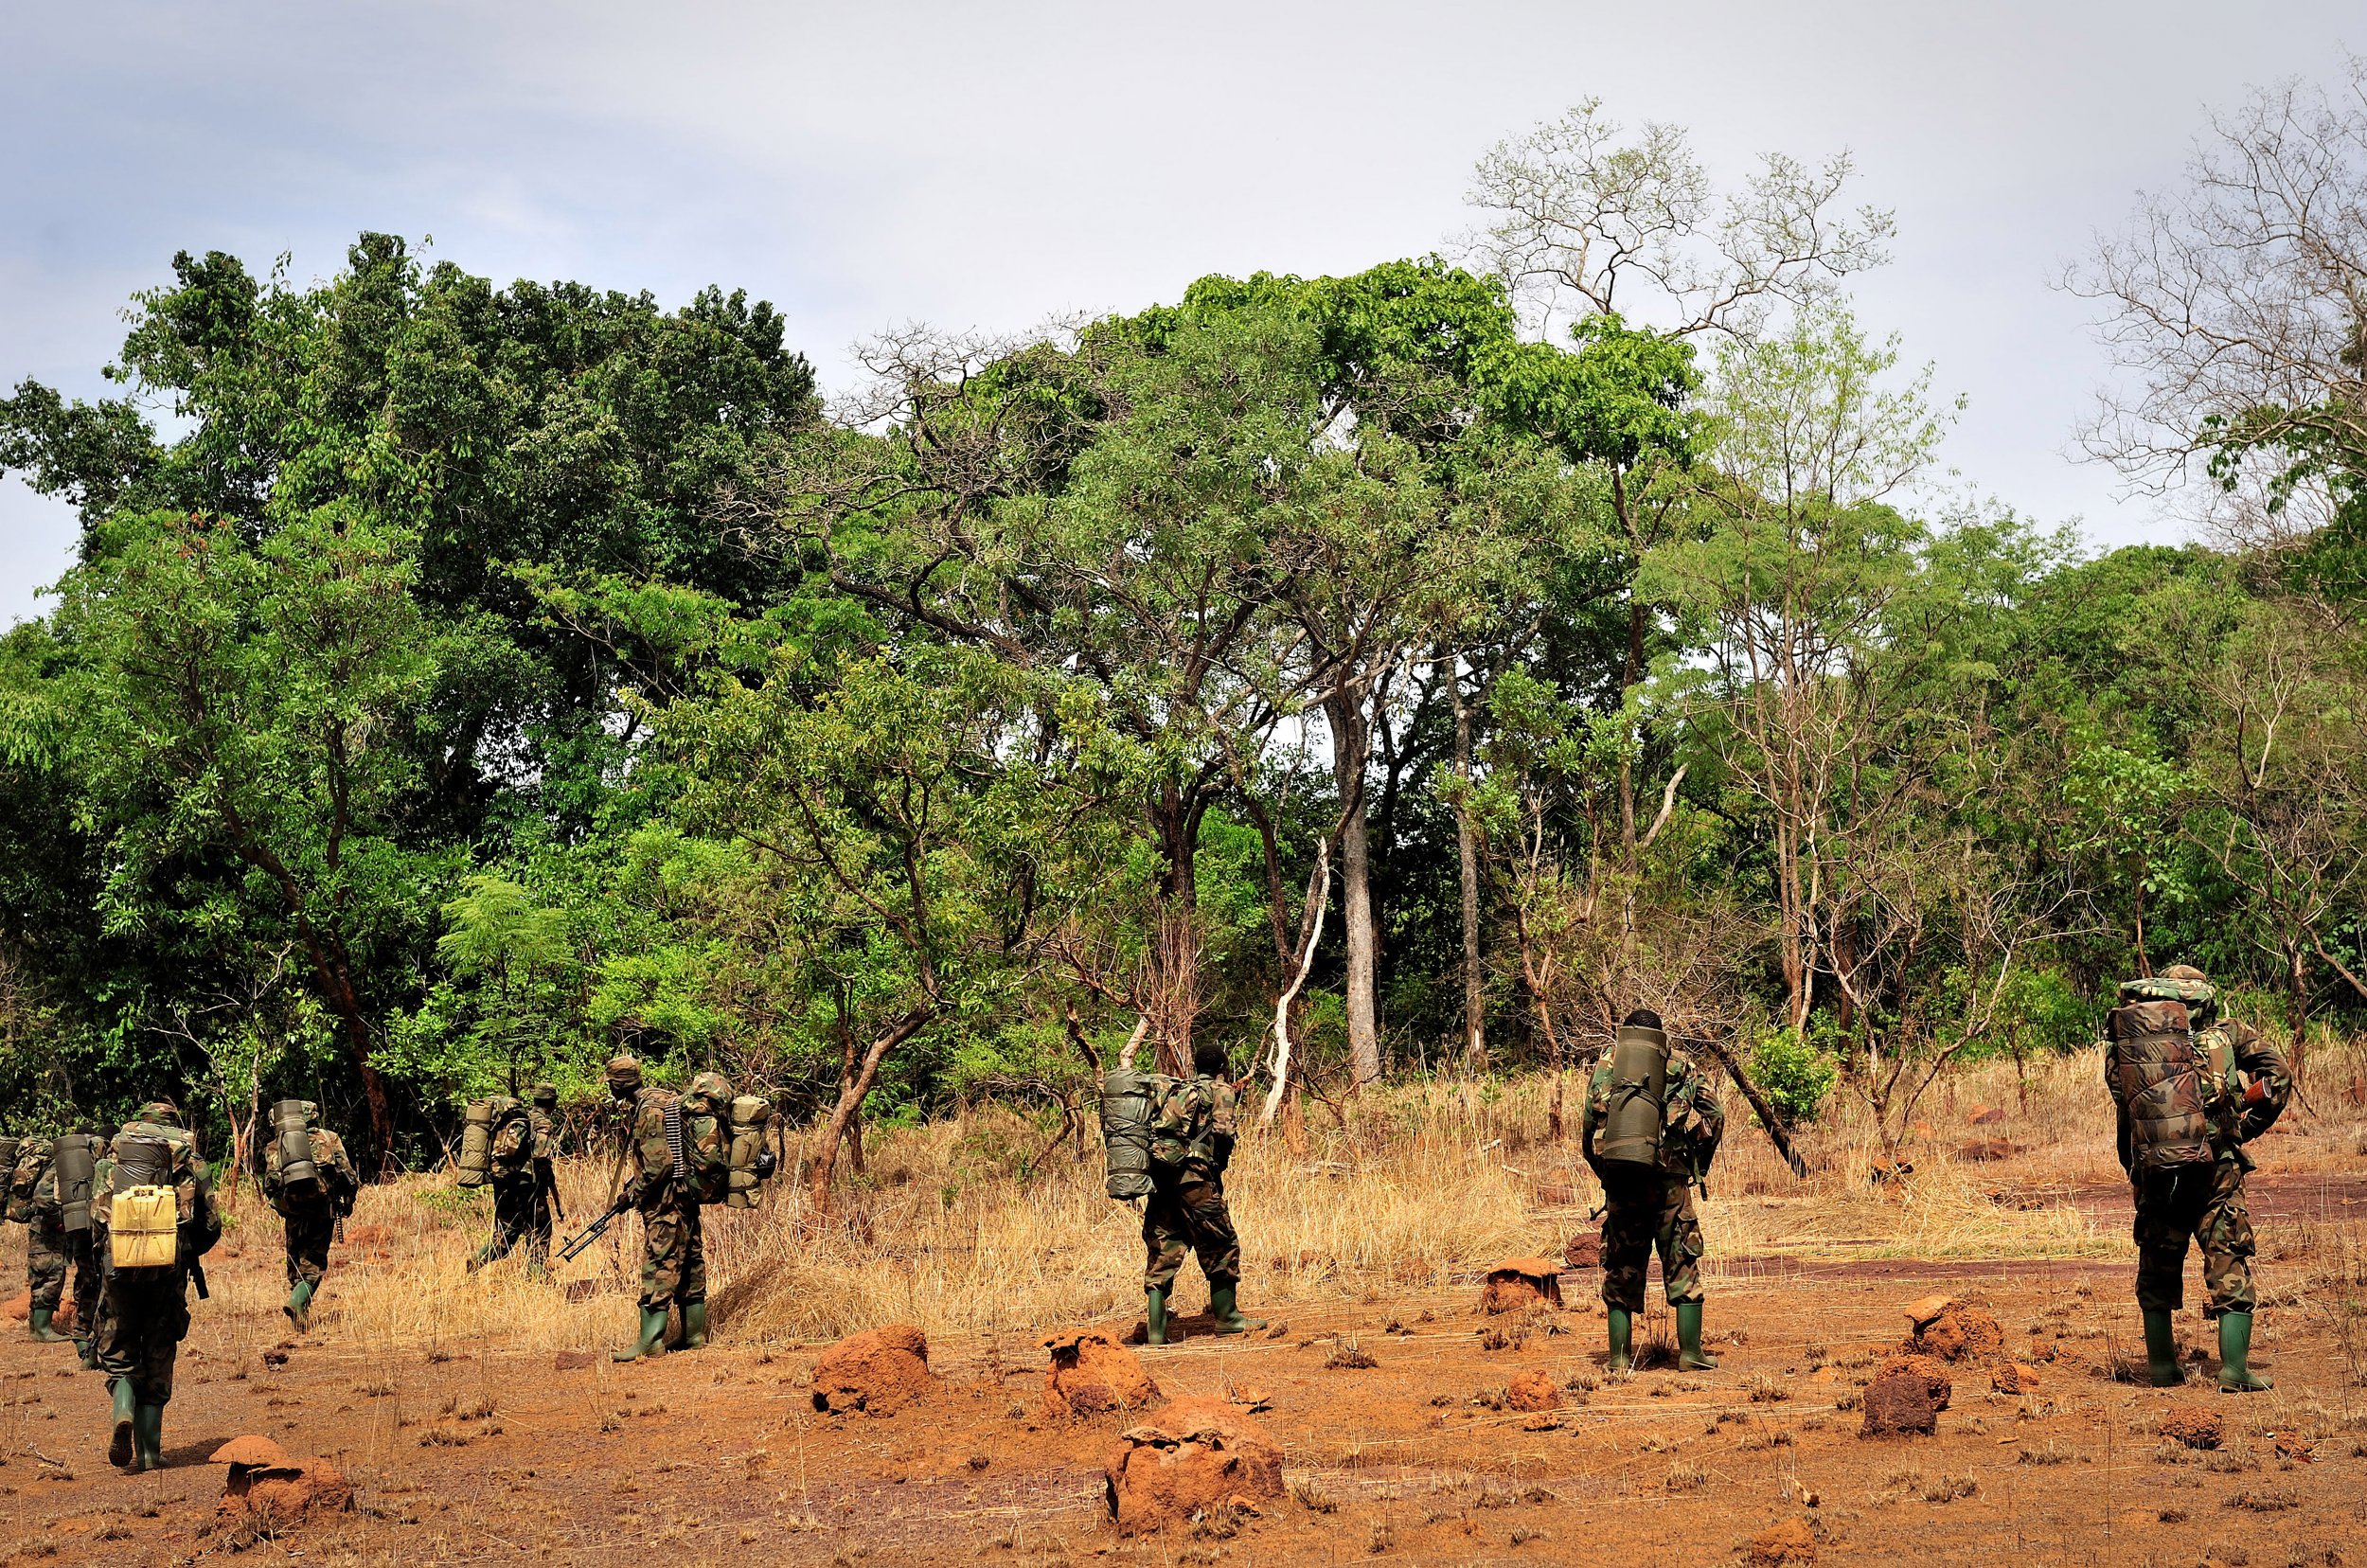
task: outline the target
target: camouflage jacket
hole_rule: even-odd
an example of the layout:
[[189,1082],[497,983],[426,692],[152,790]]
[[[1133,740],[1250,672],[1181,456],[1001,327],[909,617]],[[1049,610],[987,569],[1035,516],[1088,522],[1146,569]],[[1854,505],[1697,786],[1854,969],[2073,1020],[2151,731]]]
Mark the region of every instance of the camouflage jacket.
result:
[[6,1218],[14,1222],[30,1223],[39,1212],[47,1221],[53,1218],[58,1208],[54,1174],[49,1167],[53,1141],[48,1138],[27,1138],[21,1147],[13,1168],[7,1173]]
[[[307,1129],[312,1162],[321,1178],[323,1198],[338,1216],[350,1215],[359,1188],[359,1178],[339,1134],[312,1126]],[[265,1186],[276,1209],[285,1216],[289,1200],[283,1194],[278,1177],[284,1161],[277,1136],[268,1139],[265,1149]],[[306,1207],[317,1206],[317,1200],[305,1200]]]
[[1237,1096],[1231,1084],[1219,1078],[1198,1076],[1179,1080],[1161,1096],[1151,1117],[1151,1158],[1154,1173],[1181,1172],[1185,1179],[1211,1180],[1222,1177],[1237,1138]]
[[626,1136],[630,1173],[619,1194],[634,1205],[648,1210],[679,1201],[672,1157],[666,1131],[665,1112],[680,1103],[678,1095],[667,1090],[645,1087],[636,1092]]
[[[2211,1127],[2211,1143],[2217,1159],[2248,1171],[2256,1167],[2242,1146],[2266,1133],[2288,1105],[2294,1088],[2290,1067],[2280,1052],[2249,1025],[2234,1019],[2213,1019],[2195,1032],[2195,1046],[2202,1063],[2202,1094]],[[2108,1086],[2115,1101],[2117,1152],[2125,1169],[2130,1168],[2132,1154],[2129,1118],[2108,1043],[2104,1064]]]
[[[1660,1163],[1664,1170],[1695,1180],[1705,1180],[1723,1134],[1726,1117],[1713,1079],[1698,1070],[1687,1054],[1672,1050],[1668,1058]],[[1606,1051],[1593,1071],[1582,1111],[1582,1145],[1591,1163],[1595,1134],[1610,1109],[1610,1095],[1614,1076],[1611,1056]]]

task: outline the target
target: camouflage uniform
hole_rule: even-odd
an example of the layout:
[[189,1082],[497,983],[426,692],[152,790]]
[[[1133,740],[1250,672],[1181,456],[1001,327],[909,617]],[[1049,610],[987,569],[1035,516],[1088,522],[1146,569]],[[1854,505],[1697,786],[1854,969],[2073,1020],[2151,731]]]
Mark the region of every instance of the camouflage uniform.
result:
[[1152,1118],[1151,1169],[1154,1187],[1146,1206],[1142,1234],[1147,1253],[1144,1289],[1164,1293],[1170,1291],[1188,1253],[1196,1253],[1202,1273],[1212,1288],[1238,1282],[1241,1252],[1222,1190],[1222,1177],[1236,1139],[1236,1096],[1229,1082],[1203,1075],[1178,1082],[1163,1098]]
[[278,1179],[283,1159],[276,1135],[265,1147],[265,1186],[274,1207],[283,1219],[286,1277],[291,1287],[302,1284],[317,1286],[325,1274],[338,1221],[351,1214],[360,1181],[339,1134],[311,1126],[308,1130],[311,1157],[320,1178],[320,1187],[310,1192],[288,1194]]
[[[2266,1132],[2283,1112],[2292,1093],[2291,1073],[2282,1055],[2247,1024],[2226,1019],[2207,1024],[2196,1032],[2197,1050],[2206,1063],[2206,1100],[2211,1106],[2213,1163],[2162,1169],[2141,1169],[2135,1164],[2129,1118],[2107,1051],[2107,1076],[2116,1099],[2118,1157],[2131,1177],[2135,1210],[2133,1233],[2139,1251],[2136,1291],[2142,1310],[2174,1312],[2183,1308],[2183,1268],[2190,1239],[2200,1244],[2208,1300],[2204,1316],[2252,1312],[2257,1303],[2251,1270],[2256,1244],[2243,1188],[2244,1174],[2255,1166],[2241,1146]],[[2208,1062],[2231,1057],[2240,1078],[2235,1085],[2214,1086]],[[2242,1079],[2251,1082],[2258,1097],[2245,1095]]]
[[192,1264],[218,1240],[222,1227],[205,1163],[197,1156],[193,1136],[178,1125],[178,1114],[168,1105],[151,1101],[116,1134],[116,1148],[130,1140],[151,1139],[178,1144],[188,1150],[189,1175],[183,1180],[186,1218],[181,1224],[180,1260],[174,1268],[119,1272],[108,1266],[95,1364],[107,1378],[128,1380],[140,1405],[162,1407],[170,1400],[179,1345],[191,1327],[187,1292]]
[[524,1241],[530,1270],[539,1274],[546,1268],[554,1231],[549,1195],[554,1182],[551,1160],[556,1136],[551,1119],[542,1108],[530,1107],[525,1116],[509,1119],[493,1137],[491,1182],[496,1234],[476,1257],[480,1263],[504,1257]]
[[1613,1076],[1612,1060],[1607,1053],[1593,1074],[1582,1115],[1582,1147],[1604,1187],[1605,1212],[1600,1233],[1603,1302],[1635,1315],[1644,1312],[1649,1262],[1656,1250],[1661,1259],[1666,1298],[1673,1307],[1703,1300],[1698,1267],[1705,1250],[1692,1186],[1706,1177],[1724,1129],[1724,1114],[1711,1080],[1697,1071],[1686,1056],[1673,1051],[1668,1059],[1660,1174],[1636,1167],[1596,1163],[1593,1150],[1597,1131],[1608,1113]]
[[645,1246],[640,1304],[645,1312],[663,1312],[671,1307],[705,1302],[706,1292],[700,1204],[679,1189],[665,1129],[665,1111],[681,1103],[672,1092],[644,1087],[634,1092],[629,1146],[633,1169],[623,1193],[641,1213]]

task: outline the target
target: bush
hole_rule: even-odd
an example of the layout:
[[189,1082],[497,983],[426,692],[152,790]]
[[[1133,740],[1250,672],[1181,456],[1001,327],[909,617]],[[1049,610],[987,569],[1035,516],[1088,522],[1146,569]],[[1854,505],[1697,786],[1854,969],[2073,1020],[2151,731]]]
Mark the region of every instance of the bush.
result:
[[1748,1070],[1754,1084],[1786,1119],[1794,1123],[1814,1120],[1839,1079],[1839,1059],[1789,1026],[1759,1038],[1751,1054]]

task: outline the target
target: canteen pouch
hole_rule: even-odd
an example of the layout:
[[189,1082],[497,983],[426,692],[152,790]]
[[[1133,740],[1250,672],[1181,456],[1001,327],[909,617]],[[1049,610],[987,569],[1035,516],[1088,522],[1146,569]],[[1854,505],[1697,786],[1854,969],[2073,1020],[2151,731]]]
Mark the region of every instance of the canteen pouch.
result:
[[1121,1201],[1148,1197],[1154,1190],[1150,1170],[1151,1128],[1161,1076],[1114,1067],[1105,1075],[1101,1101],[1101,1118],[1106,1156],[1106,1190],[1111,1198]]
[[88,1231],[91,1223],[91,1207],[94,1192],[96,1155],[93,1137],[85,1133],[68,1133],[57,1139],[53,1147],[52,1160],[64,1231],[71,1235]]
[[1594,1151],[1599,1163],[1661,1170],[1669,1045],[1665,1031],[1625,1025],[1618,1029],[1611,1053],[1611,1074],[1606,1111],[1596,1133]]

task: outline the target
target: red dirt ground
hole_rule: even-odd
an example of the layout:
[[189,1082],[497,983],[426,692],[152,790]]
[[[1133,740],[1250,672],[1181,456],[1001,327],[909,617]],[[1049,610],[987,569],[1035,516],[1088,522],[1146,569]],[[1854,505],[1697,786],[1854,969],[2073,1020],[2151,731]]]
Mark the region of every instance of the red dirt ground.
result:
[[[1744,1561],[1753,1540],[1776,1530],[1794,1561],[1804,1529],[1821,1562],[2318,1564],[2367,1561],[2367,1397],[2337,1344],[2331,1313],[2305,1304],[2264,1308],[2254,1361],[2279,1382],[2274,1396],[2222,1399],[2207,1383],[2163,1392],[2110,1380],[2111,1357],[2141,1355],[2128,1268],[2081,1264],[1984,1268],[1891,1263],[1713,1272],[1708,1321],[1717,1372],[1604,1374],[1597,1274],[1568,1274],[1564,1312],[1531,1311],[1504,1349],[1485,1349],[1477,1290],[1289,1310],[1289,1338],[1215,1339],[1137,1352],[1168,1396],[1257,1392],[1257,1422],[1284,1447],[1287,1494],[1140,1538],[1120,1539],[1105,1514],[1103,1461],[1139,1411],[1053,1421],[1043,1412],[1044,1334],[1089,1326],[1049,1324],[992,1340],[931,1339],[934,1390],[892,1417],[817,1415],[808,1382],[821,1345],[759,1349],[730,1345],[633,1366],[555,1365],[552,1354],[383,1355],[318,1331],[269,1366],[285,1327],[275,1312],[227,1319],[205,1303],[166,1430],[167,1471],[130,1478],[104,1462],[106,1394],[63,1347],[0,1333],[0,1559],[11,1563],[176,1564],[232,1555],[212,1519],[225,1472],[205,1459],[230,1437],[253,1432],[333,1464],[353,1486],[357,1506],[253,1548],[250,1559],[320,1562],[815,1563],[1387,1564],[1618,1561],[1624,1568]],[[1987,1368],[1960,1367],[1934,1437],[1862,1440],[1859,1394],[1905,1336],[1904,1304],[1931,1292],[1953,1294],[1996,1315],[2010,1357],[2055,1341],[2033,1395],[1997,1393]],[[2165,1416],[2199,1405],[2225,1418],[2225,1446],[2198,1451],[2161,1437]],[[2292,1289],[2311,1260],[2278,1258],[2277,1221],[2263,1221],[2263,1290]],[[1353,1333],[1379,1363],[1369,1370],[1327,1370],[1332,1336]],[[1565,1391],[1560,1409],[1523,1412],[1546,1381]],[[266,1246],[220,1270],[277,1268]],[[2206,1343],[2198,1313],[2180,1320],[2188,1346]],[[1670,1333],[1664,1309],[1638,1328],[1655,1342]],[[359,1276],[331,1268],[329,1298]]]

